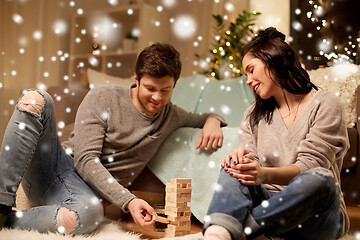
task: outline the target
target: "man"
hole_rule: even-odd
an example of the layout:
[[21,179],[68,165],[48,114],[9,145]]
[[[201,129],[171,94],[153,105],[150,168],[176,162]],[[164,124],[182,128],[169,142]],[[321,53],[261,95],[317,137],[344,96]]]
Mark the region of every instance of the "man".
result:
[[[145,226],[153,224],[152,215],[156,214],[153,208],[145,201],[136,197],[126,188],[138,175],[156,152],[161,144],[172,131],[180,127],[203,127],[196,148],[216,148],[221,146],[223,138],[221,128],[225,123],[220,117],[213,114],[196,114],[187,112],[171,103],[170,98],[181,71],[181,64],[179,54],[171,45],[156,43],[142,51],[137,59],[134,85],[130,87],[110,86],[91,89],[79,107],[76,118],[74,131],[71,138],[61,146],[57,135],[52,98],[46,93],[39,91],[28,91],[20,98],[5,133],[0,158],[0,224],[13,228],[35,229],[41,232],[56,231],[64,233],[88,233],[94,231],[103,218],[103,207],[97,195],[130,212],[136,223]],[[35,207],[17,214],[10,210],[15,203],[15,193],[22,179],[25,192]]]

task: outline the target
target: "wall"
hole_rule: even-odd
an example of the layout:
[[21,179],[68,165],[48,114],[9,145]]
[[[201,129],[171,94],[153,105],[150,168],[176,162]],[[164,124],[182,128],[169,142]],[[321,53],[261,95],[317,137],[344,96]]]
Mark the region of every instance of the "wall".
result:
[[[60,22],[67,29],[69,29],[71,17],[79,7],[88,10],[102,7],[106,1],[88,0],[76,1],[76,7],[69,6],[69,1],[57,0],[0,0],[0,104],[0,144],[2,141],[3,133],[11,115],[16,101],[24,89],[55,85],[65,85],[66,81],[63,80],[67,73],[68,63],[65,57],[63,62],[59,58],[68,53],[69,45],[69,31],[60,31],[60,34],[56,34],[54,29],[55,23]],[[41,33],[42,37],[37,39],[34,36],[35,31]],[[42,61],[38,60],[41,56],[44,60]],[[16,14],[22,18],[16,17]]]
[[[228,18],[227,22],[235,19],[239,13],[249,8],[249,0],[244,0],[240,1],[236,0],[219,0],[218,2],[213,0],[194,0],[190,1],[186,0],[181,1],[177,0],[173,6],[164,8],[175,21],[184,15],[189,16],[194,20],[195,24],[194,34],[190,37],[184,38],[179,37],[173,30],[171,30],[172,34],[171,43],[177,48],[181,55],[181,58],[183,63],[182,76],[188,76],[194,74],[199,68],[195,54],[199,55],[204,59],[209,56],[208,51],[211,49],[215,39],[213,28],[215,21],[212,16],[214,14],[219,14],[223,16],[227,16]],[[147,1],[155,6],[161,5],[165,1],[159,0]],[[231,4],[234,9],[227,10],[225,3],[226,4]]]
[[271,26],[275,27],[287,36],[291,35],[290,34],[290,0],[250,0],[250,4],[249,9],[251,11],[257,11],[261,13],[257,19],[256,25],[261,28],[265,28]]
[[[71,17],[80,7],[84,12],[92,10],[111,7],[108,1],[88,0],[74,0],[75,6],[70,6],[68,1],[58,0],[47,1],[43,0],[1,0],[0,44],[0,51],[6,53],[0,57],[0,71],[5,74],[0,80],[4,88],[23,88],[36,87],[40,82],[48,86],[53,85],[65,84],[64,77],[67,73],[67,58],[63,62],[61,58],[69,51],[69,30],[71,22]],[[178,48],[182,56],[184,64],[183,75],[186,76],[192,74],[194,69],[193,64],[195,53],[204,54],[210,49],[214,38],[211,26],[214,21],[211,14],[218,14],[227,15],[229,20],[234,19],[238,13],[245,9],[249,11],[260,10],[261,14],[258,18],[257,25],[266,27],[273,24],[287,35],[289,34],[290,0],[245,0],[241,1],[231,0],[222,0],[218,3],[212,0],[175,1],[175,5],[167,7],[162,0],[147,1],[154,6],[162,5],[172,18],[176,20],[180,16],[187,15],[192,17],[196,25],[193,36],[185,39],[172,34],[172,44]],[[67,30],[59,34],[55,34],[54,25],[60,19]],[[16,23],[13,19],[14,14],[19,14],[23,19],[23,23]],[[42,39],[36,40],[33,36],[36,29],[42,33]],[[225,10],[225,3],[231,3],[235,8],[231,11]],[[44,61],[40,62],[38,57],[43,57]],[[25,53],[18,52],[22,48]],[[12,71],[16,71],[16,75],[12,75]],[[122,3],[127,1],[118,1]]]
[[[71,16],[77,13],[78,8],[85,12],[111,7],[110,1],[102,0],[74,0],[75,6],[69,4],[73,1],[57,0],[0,0],[0,122],[0,144],[2,141],[3,133],[16,101],[24,89],[67,84],[66,77],[68,73],[68,60],[65,56],[69,51],[69,43]],[[289,30],[289,0],[191,0],[175,0],[166,2],[174,2],[174,6],[166,6],[163,0],[147,0],[149,4],[156,6],[163,5],[163,11],[168,11],[170,16],[176,21],[181,16],[186,15],[191,17],[195,23],[192,36],[185,38],[181,38],[171,29],[167,29],[172,32],[171,42],[180,52],[183,64],[182,76],[188,76],[194,73],[197,68],[195,54],[198,54],[205,58],[214,41],[214,36],[212,28],[214,21],[211,15],[218,14],[228,17],[228,22],[236,18],[237,14],[245,10],[251,11],[260,9],[261,15],[257,24],[265,26],[274,22],[269,22],[269,15],[273,19],[280,18],[280,22],[275,21],[277,28],[287,34]],[[59,34],[55,32],[54,26],[60,19],[60,25],[66,28]],[[22,16],[23,21],[13,21],[14,13]],[[38,40],[33,37],[36,30],[42,33],[42,37]],[[234,7],[231,9],[224,7],[230,3]],[[129,1],[119,0],[119,4],[125,4]],[[43,61],[38,60],[43,57]],[[21,48],[24,52],[20,53]]]

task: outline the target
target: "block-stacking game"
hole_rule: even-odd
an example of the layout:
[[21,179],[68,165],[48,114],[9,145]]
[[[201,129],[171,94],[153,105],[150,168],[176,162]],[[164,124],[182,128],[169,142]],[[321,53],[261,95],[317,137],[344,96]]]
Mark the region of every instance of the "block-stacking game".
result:
[[171,179],[171,183],[166,183],[165,204],[165,215],[167,215],[167,218],[158,216],[155,217],[155,221],[161,222],[167,224],[167,228],[165,230],[165,237],[171,237],[182,236],[190,233],[191,225],[191,213],[190,208],[187,203],[191,201],[191,179]]

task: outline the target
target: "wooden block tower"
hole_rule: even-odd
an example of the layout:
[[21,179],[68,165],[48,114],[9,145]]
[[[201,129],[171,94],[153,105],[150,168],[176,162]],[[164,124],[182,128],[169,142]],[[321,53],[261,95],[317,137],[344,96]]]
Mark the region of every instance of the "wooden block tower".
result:
[[171,179],[171,183],[166,183],[165,206],[165,215],[167,215],[167,219],[169,222],[165,231],[165,237],[171,237],[182,236],[190,233],[191,225],[191,214],[190,207],[186,204],[191,201],[191,179]]

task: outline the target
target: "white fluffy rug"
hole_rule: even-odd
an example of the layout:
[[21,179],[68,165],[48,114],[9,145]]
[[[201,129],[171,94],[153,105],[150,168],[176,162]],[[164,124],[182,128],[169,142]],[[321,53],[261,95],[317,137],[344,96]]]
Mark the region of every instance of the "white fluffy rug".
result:
[[54,233],[42,234],[35,231],[18,230],[8,229],[4,229],[0,231],[0,240],[112,240],[116,239],[127,240],[137,240],[141,239],[140,234],[130,233],[125,230],[121,229],[120,225],[115,222],[106,221],[100,225],[99,229],[94,233],[90,235],[65,236],[58,233]]
[[[4,229],[0,231],[0,240],[116,240],[143,240],[140,234],[131,233],[121,228],[121,227],[118,223],[111,221],[105,221],[98,229],[95,233],[87,235],[82,235],[70,236],[62,235],[58,233],[54,233],[42,234],[35,231],[17,230]],[[196,240],[203,239],[201,233],[197,233],[181,237],[171,238],[162,238],[162,240]],[[358,240],[359,238],[352,236],[346,236],[339,240]]]

